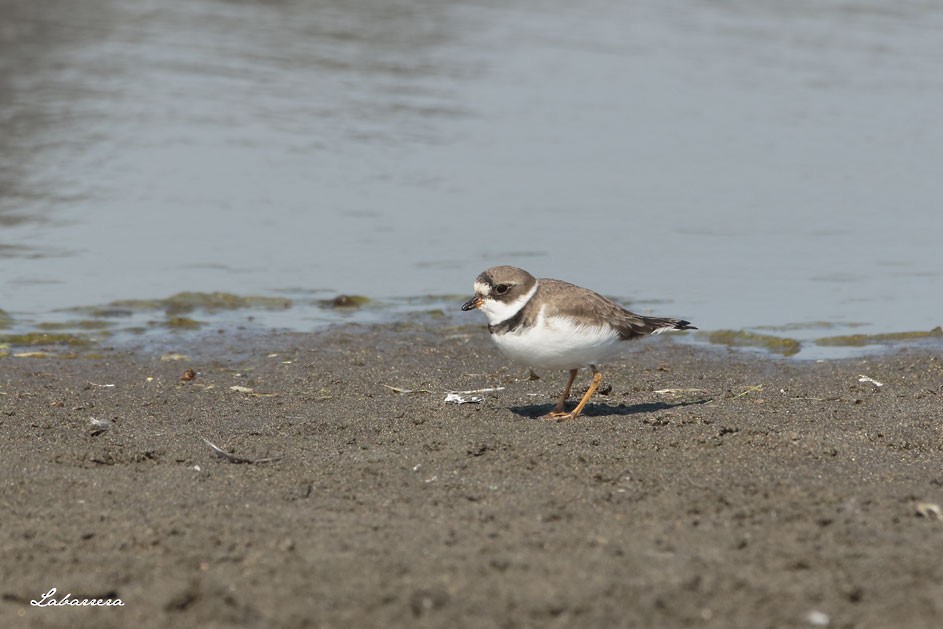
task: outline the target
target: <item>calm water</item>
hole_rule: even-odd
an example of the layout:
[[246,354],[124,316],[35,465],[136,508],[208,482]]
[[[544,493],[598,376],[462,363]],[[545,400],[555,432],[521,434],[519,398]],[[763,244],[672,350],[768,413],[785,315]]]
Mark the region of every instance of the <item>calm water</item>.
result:
[[[806,1],[563,2],[375,0],[227,0],[0,0],[0,307],[20,321],[41,322],[60,309],[121,299],[162,297],[185,290],[296,297],[353,292],[387,300],[469,292],[473,277],[486,266],[505,262],[592,287],[647,312],[685,316],[704,329],[754,329],[799,324],[794,337],[929,329],[943,323],[943,71],[943,4],[916,0]],[[308,329],[331,317],[302,305],[281,316],[276,324]]]

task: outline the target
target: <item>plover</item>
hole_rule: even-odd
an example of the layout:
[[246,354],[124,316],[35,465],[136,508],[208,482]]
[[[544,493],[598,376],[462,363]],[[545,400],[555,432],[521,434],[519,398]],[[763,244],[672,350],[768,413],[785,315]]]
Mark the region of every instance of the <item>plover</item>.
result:
[[[682,319],[642,316],[629,311],[591,290],[556,279],[537,279],[525,270],[510,266],[495,266],[481,273],[474,282],[475,296],[461,306],[463,311],[479,309],[487,315],[491,337],[502,352],[514,361],[532,368],[569,370],[569,379],[554,409],[542,418],[560,421],[573,419],[580,415],[589,399],[599,386],[602,376],[597,366],[619,352],[622,342],[665,331],[697,329]],[[576,407],[570,412],[565,411],[565,404],[579,369],[587,366],[593,371],[592,383]]]

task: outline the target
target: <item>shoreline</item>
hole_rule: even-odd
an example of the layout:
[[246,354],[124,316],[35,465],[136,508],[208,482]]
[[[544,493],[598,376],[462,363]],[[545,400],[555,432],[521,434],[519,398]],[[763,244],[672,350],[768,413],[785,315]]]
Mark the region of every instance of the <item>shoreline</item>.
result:
[[[434,327],[473,327],[477,324],[457,307],[465,297],[458,295],[430,295],[392,300],[322,291],[319,297],[258,296],[216,292],[182,292],[163,299],[132,299],[115,301],[105,305],[71,308],[31,318],[14,317],[0,309],[0,358],[12,353],[48,352],[47,347],[60,348],[59,356],[102,347],[136,347],[174,343],[175,336],[201,339],[215,331],[248,331],[262,336],[284,332],[311,333],[348,325],[397,326],[411,321]],[[943,349],[943,327],[938,325],[929,330],[898,330],[879,328],[862,323],[835,324],[821,321],[813,321],[800,324],[747,326],[739,328],[702,328],[686,337],[694,346],[717,346],[800,360],[845,360],[895,352],[905,348],[924,352]],[[639,310],[639,306],[616,299],[617,303]]]
[[[932,627],[943,613],[943,524],[932,507],[943,504],[943,365],[938,352],[915,350],[817,364],[652,338],[636,344],[603,370],[605,395],[596,395],[578,420],[561,424],[534,419],[552,406],[565,374],[547,372],[534,381],[499,355],[482,326],[432,327],[400,323],[378,326],[343,326],[308,334],[292,332],[210,334],[158,350],[106,349],[93,358],[0,358],[0,461],[5,515],[0,556],[5,572],[0,608],[4,626],[165,626],[169,624],[245,626],[565,626],[754,627],[759,626]],[[28,603],[53,588],[79,599],[122,600],[121,608],[36,609]],[[445,404],[446,392],[497,388],[477,403]],[[574,392],[584,391],[589,377],[581,372]],[[215,454],[204,438],[230,455]]]

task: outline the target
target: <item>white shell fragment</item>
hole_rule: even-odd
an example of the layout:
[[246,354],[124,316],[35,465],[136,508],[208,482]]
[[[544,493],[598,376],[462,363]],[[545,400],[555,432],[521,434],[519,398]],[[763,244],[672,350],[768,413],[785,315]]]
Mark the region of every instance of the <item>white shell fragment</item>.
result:
[[112,421],[105,419],[99,419],[92,416],[89,421],[96,433],[104,432],[110,429],[112,425]]
[[446,396],[444,400],[445,403],[461,404],[472,403],[481,403],[485,398],[478,396],[466,397],[458,393],[453,392],[449,392]]
[[927,518],[931,518],[939,520],[943,518],[943,512],[939,504],[928,502],[918,502],[915,506],[916,515]]
[[864,374],[860,374],[858,378],[858,382],[869,382],[873,384],[878,387],[884,386],[884,383],[878,381]]
[[499,391],[505,389],[505,387],[493,387],[473,390],[461,391],[454,391],[448,392],[444,400],[445,403],[463,404],[470,403],[481,403],[485,398],[473,394]]

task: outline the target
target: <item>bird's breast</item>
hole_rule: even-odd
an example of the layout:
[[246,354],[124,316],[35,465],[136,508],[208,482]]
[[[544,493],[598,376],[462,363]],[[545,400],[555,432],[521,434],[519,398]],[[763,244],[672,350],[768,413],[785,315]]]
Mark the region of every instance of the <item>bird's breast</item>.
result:
[[603,362],[618,351],[620,338],[617,331],[609,325],[592,326],[564,317],[547,317],[542,314],[531,325],[521,327],[512,332],[492,334],[492,338],[502,352],[514,361],[528,366],[549,369],[571,369]]

